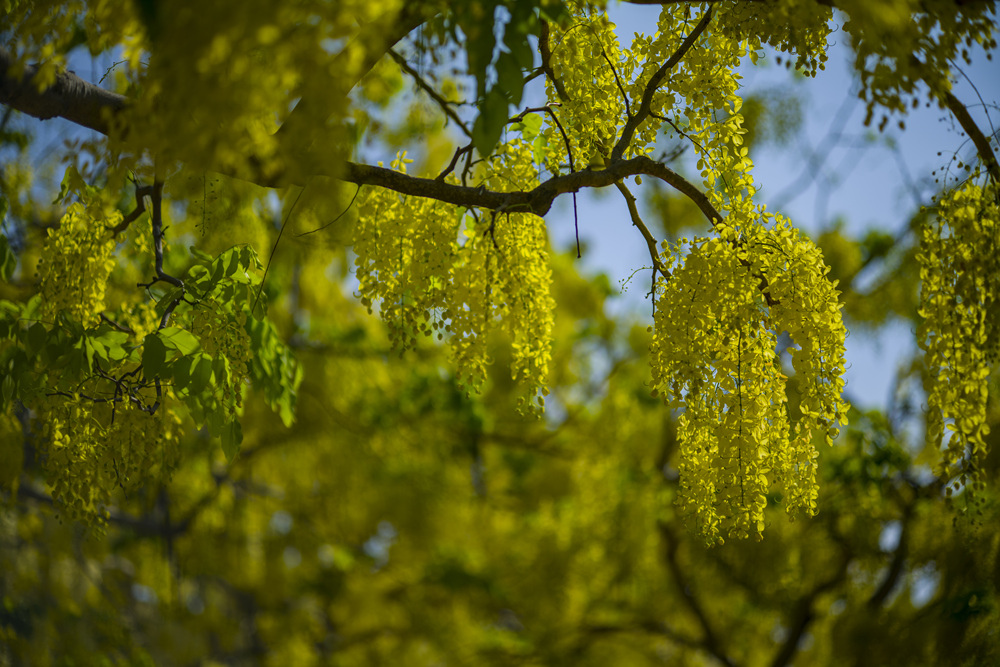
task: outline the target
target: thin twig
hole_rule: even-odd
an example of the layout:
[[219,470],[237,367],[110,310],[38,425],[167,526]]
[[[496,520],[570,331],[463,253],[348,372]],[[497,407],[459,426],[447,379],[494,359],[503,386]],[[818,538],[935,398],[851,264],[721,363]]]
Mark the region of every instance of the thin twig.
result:
[[99,318],[103,321],[107,323],[117,330],[124,333],[131,334],[135,334],[134,330],[115,321],[111,319],[103,313],[101,313]]
[[616,181],[615,185],[622,194],[625,199],[633,225],[638,228],[646,242],[655,271],[660,273],[663,277],[669,277],[670,273],[665,267],[659,257],[658,243],[657,242],[642,219],[637,208],[636,199],[627,187],[622,181]]
[[467,153],[471,154],[473,146],[471,143],[463,147],[457,148],[449,164],[446,167],[434,180],[436,181],[443,182],[446,177],[453,172],[461,155]]
[[292,213],[303,193],[305,188],[301,188],[299,192],[286,215],[269,255],[267,263],[252,307],[250,312],[255,312],[258,301],[266,280],[267,274],[277,247],[283,232]]
[[304,232],[296,235],[296,237],[300,237],[322,231],[335,223],[349,211],[353,205],[360,191],[361,187],[359,184],[348,206],[338,215],[328,223],[310,231]]
[[472,137],[471,132],[468,127],[451,107],[450,105],[455,104],[446,100],[430,86],[417,71],[412,68],[400,54],[390,47],[387,52],[397,63],[404,71],[412,77],[419,87],[433,99],[447,116],[456,123],[466,136]]
[[598,40],[601,47],[601,51],[602,55],[608,64],[612,72],[626,108],[626,113],[628,118],[632,117],[630,106],[629,98],[625,91],[616,68],[615,67],[607,54],[603,44]]
[[915,56],[910,55],[910,63],[918,72],[931,89],[933,93],[939,96],[971,139],[977,150],[978,154],[994,183],[1000,184],[1000,165],[988,139],[980,129],[969,113],[965,105],[949,90],[938,90],[931,84],[926,65]]

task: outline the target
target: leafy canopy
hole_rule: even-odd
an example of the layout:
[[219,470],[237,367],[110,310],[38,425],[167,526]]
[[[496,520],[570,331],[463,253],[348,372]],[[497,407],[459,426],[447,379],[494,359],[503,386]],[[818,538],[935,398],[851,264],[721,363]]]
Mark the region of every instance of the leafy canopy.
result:
[[[5,484],[10,498],[53,503],[59,516],[90,525],[95,560],[121,547],[99,533],[124,527],[162,540],[165,550],[135,539],[121,559],[144,563],[132,583],[130,615],[155,598],[178,613],[170,628],[182,633],[204,611],[206,628],[176,650],[219,658],[271,645],[274,661],[300,664],[335,649],[322,621],[356,637],[401,633],[397,644],[374,639],[372,657],[402,651],[419,663],[489,655],[553,663],[582,654],[601,632],[656,635],[680,655],[752,664],[763,661],[769,621],[793,628],[772,663],[790,661],[822,595],[835,588],[868,610],[886,605],[902,564],[865,596],[849,591],[848,565],[878,572],[878,527],[926,512],[931,518],[906,539],[930,561],[934,530],[946,523],[943,494],[988,513],[991,494],[990,426],[998,412],[989,388],[1000,352],[1000,174],[991,140],[951,91],[952,67],[975,44],[994,49],[994,2],[637,2],[663,6],[656,24],[627,45],[619,40],[604,3],[563,0],[268,2],[11,2],[0,35],[0,103],[31,118],[61,117],[84,129],[60,148],[56,170],[37,151],[36,128],[3,132],[2,207],[0,333]],[[739,71],[773,52],[804,77],[821,76],[834,28],[850,37],[868,118],[880,128],[926,100],[947,109],[973,142],[977,158],[913,221],[921,243],[890,276],[905,291],[907,269],[921,279],[914,305],[927,409],[921,446],[906,452],[884,414],[850,412],[843,394],[845,314],[863,324],[877,321],[843,259],[864,252],[866,263],[890,257],[894,243],[877,234],[858,244],[831,233],[815,241],[759,199]],[[557,199],[612,185],[623,195],[632,225],[650,249],[652,320],[628,330],[602,313],[607,292],[579,275],[549,241],[545,217]],[[18,658],[42,660],[50,634],[21,601],[36,583],[12,574],[4,579],[0,630]],[[434,592],[396,592],[380,573],[398,536],[405,582],[445,592],[455,608],[411,632],[379,629],[376,619],[433,604]],[[631,185],[666,186],[690,209],[678,233],[661,241],[639,213]],[[759,620],[734,610],[720,590],[709,593],[734,640],[725,640],[685,581],[690,567],[704,599],[714,568],[736,571]],[[110,633],[117,592],[97,596],[87,587],[45,618],[52,626],[84,607],[104,610],[88,633]],[[811,517],[821,508],[821,479],[834,486],[833,520],[812,534],[774,519],[775,508]],[[829,613],[819,624],[812,656],[834,655],[837,633],[859,637],[866,625],[846,626]],[[688,617],[661,624],[668,603],[622,583],[678,586]],[[12,534],[34,546],[51,527],[28,509],[12,511]],[[114,660],[133,661],[170,652],[170,641],[121,641]],[[65,69],[85,52],[114,59],[99,81],[86,81]],[[585,358],[598,352],[616,360],[623,380],[591,396],[599,368]],[[773,558],[787,599],[765,599],[756,559]],[[243,592],[255,599],[247,632],[225,621]],[[966,655],[989,643],[989,613],[967,633]],[[734,541],[773,533],[783,560]],[[472,462],[472,484],[440,458],[457,453]],[[317,522],[316,544],[290,533],[292,524]],[[549,584],[561,591],[560,606],[532,595]],[[813,551],[821,565],[804,578],[795,568]],[[351,614],[374,590],[384,607]],[[942,645],[932,638],[913,649],[933,658]],[[178,557],[198,565],[189,577],[176,571]],[[510,564],[493,558],[517,542]],[[962,539],[990,542],[972,526]],[[57,182],[55,203],[39,200]],[[492,486],[504,501],[487,508]],[[419,487],[392,485],[424,475]],[[35,552],[55,563],[61,550]],[[806,606],[791,617],[789,599]]]

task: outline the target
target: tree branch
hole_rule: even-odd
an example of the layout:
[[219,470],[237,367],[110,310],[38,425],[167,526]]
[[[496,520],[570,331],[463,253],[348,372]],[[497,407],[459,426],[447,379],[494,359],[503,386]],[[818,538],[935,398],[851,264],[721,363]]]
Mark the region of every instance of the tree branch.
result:
[[622,134],[612,151],[611,156],[612,160],[620,159],[629,145],[636,130],[646,119],[650,115],[653,95],[668,73],[684,56],[704,31],[712,18],[712,8],[709,7],[699,22],[688,36],[666,62],[651,77],[645,88],[640,106],[634,116],[629,117],[623,129]]
[[393,49],[389,48],[387,52],[390,57],[397,62],[403,71],[410,75],[421,89],[438,104],[447,117],[454,121],[467,137],[471,137],[471,131],[452,108],[450,103],[434,90],[432,86],[415,70],[406,62],[405,58]]
[[[341,170],[312,174],[332,177],[359,185],[371,185],[388,188],[402,194],[434,199],[459,206],[484,208],[500,212],[524,212],[544,216],[558,195],[588,187],[605,187],[630,176],[647,175],[664,181],[692,200],[714,226],[723,217],[698,188],[668,167],[645,156],[622,160],[620,150],[617,158],[613,157],[606,169],[598,171],[581,171],[551,178],[530,191],[501,193],[402,174],[385,168],[347,162]],[[68,73],[60,74],[56,84],[43,92],[14,80],[6,75],[11,58],[8,52],[0,50],[0,62],[3,66],[0,91],[0,102],[29,115],[44,119],[58,116],[105,134],[109,132],[110,122],[128,106],[127,98],[105,90]],[[304,185],[304,176],[294,177],[285,171],[274,174],[251,175],[247,180],[266,187],[284,187],[290,185]],[[641,108],[629,123],[648,115],[653,86],[649,86]],[[686,49],[683,45],[667,64],[675,63]],[[684,43],[693,43],[699,28]],[[626,138],[623,134],[616,151]],[[708,24],[704,17],[698,26]],[[302,160],[308,160],[308,154],[302,154]]]
[[699,645],[709,652],[714,658],[727,667],[734,667],[735,663],[724,651],[709,621],[706,613],[695,596],[681,569],[677,559],[678,542],[667,524],[660,522],[658,526],[664,543],[664,553],[667,564],[675,583],[688,607],[694,615],[702,630],[703,638]]
[[979,156],[983,162],[988,173],[995,183],[1000,184],[1000,166],[988,139],[975,122],[969,113],[966,106],[949,90],[936,90],[928,76],[926,64],[913,55],[910,55],[910,64],[918,73],[931,90],[931,93],[937,95],[954,116],[964,130],[969,136],[976,148]]
[[124,216],[122,221],[110,230],[115,237],[129,228],[129,226],[145,212],[145,204],[144,197],[153,195],[153,190],[152,186],[137,186],[135,194],[136,200],[136,208],[128,214]]
[[[722,216],[705,195],[695,186],[668,167],[644,155],[629,159],[613,161],[603,170],[585,170],[550,178],[531,190],[523,192],[497,192],[484,189],[451,184],[429,179],[416,177],[379,167],[347,162],[343,173],[334,177],[359,185],[371,185],[386,188],[402,194],[430,198],[460,206],[473,206],[501,212],[524,212],[544,216],[558,195],[590,187],[595,188],[610,186],[619,180],[636,175],[647,175],[664,181],[692,200],[713,225],[723,220]],[[277,185],[260,181],[260,185]]]
[[548,44],[550,33],[549,24],[545,21],[541,21],[538,45],[539,52],[541,59],[541,67],[546,76],[551,80],[558,96],[560,100],[564,101],[568,99],[568,94],[560,80],[556,77],[551,65],[551,51]]
[[798,649],[799,644],[808,627],[814,619],[813,603],[818,596],[832,589],[842,582],[847,573],[847,569],[851,559],[845,556],[837,570],[830,578],[822,582],[797,602],[792,616],[788,635],[775,656],[771,663],[771,667],[785,667],[791,660]]
[[659,253],[658,244],[639,214],[636,203],[636,199],[622,181],[616,181],[615,184],[625,199],[633,225],[639,229],[647,244],[652,262],[655,270],[665,277],[669,277],[669,273],[659,258]]
[[85,81],[71,72],[61,72],[57,75],[55,83],[43,91],[39,91],[34,79],[38,71],[38,66],[26,65],[23,78],[17,80],[10,71],[16,61],[10,51],[0,46],[0,103],[41,120],[61,117],[81,126],[108,135],[110,130],[109,121],[126,108],[128,101],[125,97]]

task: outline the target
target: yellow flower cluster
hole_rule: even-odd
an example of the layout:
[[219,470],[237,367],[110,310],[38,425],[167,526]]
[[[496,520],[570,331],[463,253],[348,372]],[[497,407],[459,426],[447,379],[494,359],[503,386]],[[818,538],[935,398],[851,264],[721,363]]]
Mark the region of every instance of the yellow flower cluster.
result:
[[[837,433],[836,422],[845,422],[846,405],[841,397],[844,334],[835,287],[824,277],[827,270],[815,246],[779,219],[770,230],[748,224],[738,237],[735,229],[723,227],[721,237],[684,240],[664,260],[673,275],[659,284],[651,360],[654,388],[672,407],[682,410],[678,423],[680,488],[678,503],[708,542],[720,542],[725,538],[760,534],[764,527],[764,512],[771,489],[783,493],[787,511],[815,514],[817,493],[814,433],[823,431],[829,443]],[[777,337],[787,331],[797,348],[790,351],[801,389],[800,416],[791,429]]]
[[[748,42],[750,59],[756,63],[763,41],[780,52],[795,56],[795,68],[807,76],[815,77],[818,71],[824,69],[827,58],[828,37],[831,31],[833,14],[832,8],[808,4],[792,0],[778,0],[770,3],[736,2],[719,5],[719,28],[734,40]],[[789,58],[786,65],[791,66],[793,61]]]
[[55,396],[39,407],[36,418],[48,437],[40,455],[54,500],[69,519],[99,525],[106,519],[113,495],[117,489],[130,493],[156,480],[169,478],[178,460],[178,419],[162,409],[152,416],[138,409],[126,400],[117,403],[112,417],[111,403],[99,403],[82,396],[67,398]]
[[[546,77],[546,87],[548,99],[559,104],[555,112],[568,137],[577,171],[585,168],[590,157],[596,152],[607,158],[625,116],[625,106],[615,77],[624,82],[631,73],[632,58],[624,57],[614,31],[615,26],[604,12],[588,12],[581,7],[571,7],[575,18],[561,31],[554,30],[550,37],[551,65],[556,78],[562,86],[565,96],[560,96],[552,82]],[[550,172],[559,174],[560,166],[568,163],[565,141],[554,123],[548,122],[543,132],[548,149],[544,163]]]
[[[377,305],[381,318],[389,325],[391,341],[400,349],[410,348],[416,343],[417,335],[443,337],[447,329],[448,297],[451,281],[450,272],[456,258],[459,229],[462,221],[462,211],[456,207],[428,199],[408,198],[386,190],[372,189],[365,193],[354,241],[359,289],[363,303],[371,312]],[[405,173],[408,160],[403,152],[390,164],[392,169]]]
[[218,377],[218,370],[216,376],[216,386],[221,393],[222,402],[231,418],[236,416],[237,410],[241,408],[244,389],[250,382],[249,365],[251,358],[251,344],[250,337],[245,328],[247,317],[244,311],[237,311],[235,316],[230,315],[230,309],[223,304],[209,298],[194,309],[190,331],[198,338],[203,350],[216,359],[223,358],[227,368],[226,377]]
[[[480,391],[489,362],[488,339],[494,329],[511,340],[513,379],[521,385],[524,396],[542,406],[550,356],[554,303],[549,293],[551,273],[548,263],[548,240],[543,220],[536,216],[519,213],[464,214],[459,208],[427,199],[407,198],[382,190],[368,192],[359,221],[354,246],[361,299],[371,312],[375,308],[390,327],[393,344],[400,348],[412,347],[420,334],[449,341],[460,382],[471,391]],[[538,181],[529,148],[519,141],[501,147],[480,181],[485,187],[501,191],[529,188]],[[405,155],[400,155],[390,166],[405,172]]]
[[925,319],[918,332],[918,339],[924,351],[929,373],[927,384],[927,436],[929,441],[943,444],[943,453],[935,471],[943,479],[954,480],[953,490],[968,485],[975,491],[982,485],[981,472],[988,452],[985,437],[990,431],[986,424],[987,380],[991,367],[1000,357],[1000,210],[997,185],[983,187],[970,181],[957,189],[941,196],[937,203],[936,213],[923,228],[921,248],[918,257],[921,267],[920,315]]
[[57,313],[63,312],[73,319],[87,326],[95,324],[104,308],[107,280],[116,262],[113,256],[115,244],[112,234],[107,230],[121,221],[121,212],[105,213],[103,206],[97,201],[72,203],[56,228],[49,230],[39,263],[40,291],[43,302],[42,314],[52,320]]
[[[742,57],[754,51],[748,42],[710,26],[687,52],[683,59],[668,72],[659,90],[652,98],[651,112],[654,117],[667,119],[667,124],[647,122],[640,127],[637,137],[639,145],[652,144],[661,128],[679,136],[694,147],[698,156],[697,166],[708,194],[717,208],[727,209],[739,208],[744,205],[729,205],[729,200],[751,199],[755,192],[748,150],[743,144],[742,100],[738,93],[740,76],[737,71]],[[661,13],[655,38],[637,38],[633,48],[644,64],[630,91],[632,99],[640,99],[648,82],[661,65],[671,57],[695,28],[699,18],[679,6],[666,6]]]

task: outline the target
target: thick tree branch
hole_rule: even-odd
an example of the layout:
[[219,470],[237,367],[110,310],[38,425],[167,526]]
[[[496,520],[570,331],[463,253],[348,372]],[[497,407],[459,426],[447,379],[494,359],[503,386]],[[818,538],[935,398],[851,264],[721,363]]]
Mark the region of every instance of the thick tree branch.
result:
[[554,200],[558,195],[586,188],[605,187],[630,176],[647,175],[664,181],[692,200],[713,225],[721,221],[722,216],[698,188],[668,167],[644,155],[626,160],[612,161],[606,169],[597,171],[585,170],[551,178],[529,191],[504,193],[411,176],[384,168],[347,162],[344,172],[336,177],[342,180],[360,185],[372,185],[393,190],[402,194],[430,198],[460,206],[473,206],[501,212],[525,212],[543,216],[549,211]]
[[[502,193],[406,175],[379,167],[348,162],[336,173],[317,173],[356,184],[384,187],[403,194],[434,199],[459,206],[474,206],[502,212],[523,212],[545,215],[558,195],[589,187],[605,187],[630,176],[645,175],[660,179],[691,199],[714,225],[722,220],[722,216],[699,189],[671,169],[645,156],[626,160],[612,158],[607,168],[599,171],[581,171],[551,178],[530,191]],[[18,82],[6,74],[13,59],[8,52],[0,50],[1,75],[0,102],[29,115],[44,119],[58,116],[107,135],[111,120],[129,106],[127,98],[105,90],[69,73],[60,74],[55,85],[43,92],[26,83]],[[251,176],[248,180],[267,187],[285,186],[298,183],[287,174]],[[629,122],[647,117],[651,96],[651,86],[644,97],[643,106]],[[707,22],[704,18],[685,44],[692,41]],[[667,64],[677,61],[686,49],[683,45]],[[308,162],[307,153],[302,159]]]
[[127,107],[127,98],[89,83],[71,72],[60,72],[57,76],[55,83],[43,91],[39,91],[34,81],[38,68],[32,65],[26,66],[23,79],[14,78],[10,71],[15,61],[13,56],[7,49],[0,47],[0,103],[44,121],[58,116],[76,124],[107,135],[110,130],[109,120]]

